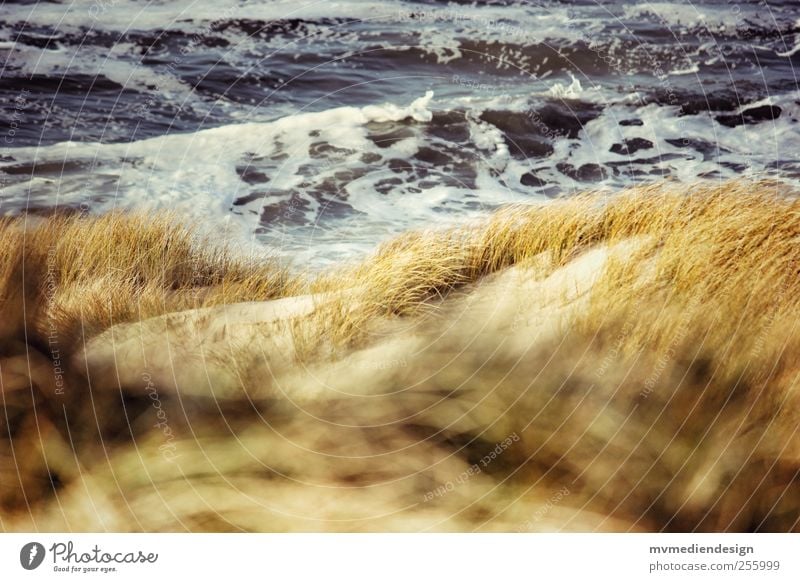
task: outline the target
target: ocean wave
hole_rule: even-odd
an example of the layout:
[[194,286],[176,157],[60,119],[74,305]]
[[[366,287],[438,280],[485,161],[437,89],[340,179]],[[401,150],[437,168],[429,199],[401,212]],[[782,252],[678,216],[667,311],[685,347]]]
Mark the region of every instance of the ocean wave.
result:
[[186,1],[149,3],[146,10],[133,0],[92,0],[67,3],[13,4],[0,28],[0,54],[4,58],[0,126],[7,145],[0,162],[0,211],[7,213],[58,209],[170,208],[209,228],[236,231],[240,239],[319,265],[361,254],[381,239],[407,228],[464,220],[508,202],[546,199],[590,187],[618,188],[662,178],[690,180],[763,175],[798,181],[797,86],[795,75],[798,22],[790,3],[771,3],[768,12],[742,0],[736,13],[724,2],[713,0],[690,6],[669,2],[627,7],[618,2],[576,3],[550,0],[464,3],[357,1],[330,3],[291,1],[211,4]]
[[621,101],[606,105],[579,99],[585,95],[576,79],[569,88],[555,82],[550,91],[513,110],[484,107],[474,100],[469,108],[450,108],[430,92],[406,105],[389,103],[293,114],[268,123],[244,123],[120,144],[66,142],[46,147],[18,148],[0,166],[5,177],[4,202],[5,211],[90,204],[97,213],[114,208],[169,208],[192,220],[218,229],[222,216],[241,241],[256,240],[279,253],[322,264],[361,254],[378,239],[411,227],[464,220],[509,202],[561,195],[592,185],[614,188],[670,177],[686,181],[765,174],[788,180],[800,180],[800,166],[795,159],[776,156],[776,147],[800,149],[798,93],[775,96],[726,112],[684,111],[676,105]]

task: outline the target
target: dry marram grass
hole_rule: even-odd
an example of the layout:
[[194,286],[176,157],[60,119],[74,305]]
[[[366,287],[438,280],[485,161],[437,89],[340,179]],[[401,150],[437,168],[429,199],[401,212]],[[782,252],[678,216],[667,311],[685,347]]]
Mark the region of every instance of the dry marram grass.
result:
[[[96,218],[51,218],[26,229],[20,219],[0,223],[4,256],[0,265],[4,426],[0,455],[0,513],[5,530],[36,529],[330,531],[508,530],[787,531],[800,529],[798,346],[800,200],[776,183],[734,183],[642,187],[610,196],[592,193],[543,205],[505,207],[481,222],[442,231],[405,233],[361,263],[305,281],[273,264],[244,261],[193,239],[193,234],[170,220],[117,214]],[[51,337],[58,337],[65,384],[61,395],[53,389]],[[207,370],[201,383],[186,369]],[[142,378],[173,378],[148,387]],[[172,349],[182,357],[157,359]]]

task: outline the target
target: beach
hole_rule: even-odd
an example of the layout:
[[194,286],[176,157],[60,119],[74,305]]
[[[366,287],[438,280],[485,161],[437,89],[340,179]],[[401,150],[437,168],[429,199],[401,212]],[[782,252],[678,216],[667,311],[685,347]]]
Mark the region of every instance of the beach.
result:
[[[800,530],[800,334],[797,329],[800,288],[800,87],[800,26],[794,1],[616,2],[483,0],[476,2],[351,0],[337,1],[77,0],[69,2],[4,2],[0,22],[0,441],[0,532],[795,532]],[[26,541],[29,569],[45,545]]]

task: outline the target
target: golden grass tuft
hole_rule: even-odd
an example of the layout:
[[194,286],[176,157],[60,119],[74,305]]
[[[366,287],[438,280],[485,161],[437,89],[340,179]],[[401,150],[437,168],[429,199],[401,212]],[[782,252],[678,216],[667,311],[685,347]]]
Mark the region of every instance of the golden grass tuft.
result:
[[4,309],[21,313],[23,296],[26,300],[28,343],[47,345],[52,336],[66,354],[79,343],[79,338],[90,337],[113,325],[185,309],[244,301],[266,300],[284,294],[289,281],[288,273],[274,261],[235,257],[228,249],[198,238],[194,232],[168,215],[148,216],[141,214],[112,213],[98,217],[82,217],[78,215],[57,215],[43,219],[5,219],[0,225],[0,245],[9,250],[0,266],[6,274],[0,281],[6,287]]
[[344,288],[356,288],[356,298],[350,295],[320,311],[311,329],[333,329],[336,342],[355,346],[376,317],[415,314],[465,285],[477,283],[486,276],[537,257],[547,257],[544,266],[539,262],[540,277],[591,247],[634,239],[650,241],[638,250],[643,265],[647,256],[658,256],[652,267],[659,275],[653,279],[628,281],[624,289],[619,287],[630,268],[607,278],[608,292],[597,297],[597,305],[584,320],[591,327],[604,311],[635,297],[648,297],[667,288],[674,301],[717,295],[717,302],[738,313],[748,304],[747,313],[759,318],[774,311],[770,287],[780,288],[782,308],[795,309],[798,286],[796,240],[800,206],[785,186],[775,183],[731,183],[695,186],[657,185],[642,187],[611,196],[591,192],[542,206],[514,205],[501,209],[482,224],[439,231],[408,232],[380,247],[372,257],[348,270],[323,275],[308,284],[306,290],[316,293],[335,292]]

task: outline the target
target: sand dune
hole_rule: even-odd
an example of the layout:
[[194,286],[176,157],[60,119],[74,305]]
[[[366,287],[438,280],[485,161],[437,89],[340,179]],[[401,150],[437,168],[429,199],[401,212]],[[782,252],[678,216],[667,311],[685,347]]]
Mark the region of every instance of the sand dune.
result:
[[[0,446],[0,502],[3,529],[262,531],[662,531],[786,531],[800,529],[798,346],[800,200],[774,183],[693,185],[662,185],[606,196],[590,194],[543,205],[505,207],[481,223],[450,230],[408,233],[384,245],[364,261],[309,280],[294,277],[276,265],[240,259],[197,243],[186,229],[144,217],[55,218],[27,233],[8,221],[1,232],[11,252],[0,266],[6,341],[0,361],[7,437]],[[62,393],[53,386],[54,345],[65,369]]]

